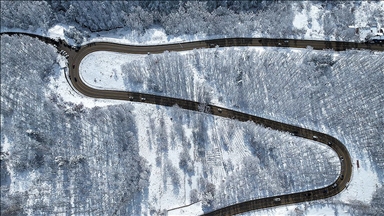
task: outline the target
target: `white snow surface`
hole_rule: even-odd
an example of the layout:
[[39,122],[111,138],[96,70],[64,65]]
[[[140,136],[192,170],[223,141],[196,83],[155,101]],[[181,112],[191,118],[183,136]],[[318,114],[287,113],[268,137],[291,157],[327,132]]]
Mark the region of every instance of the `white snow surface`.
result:
[[[133,60],[142,60],[146,56],[113,53],[109,52],[96,52],[87,56],[80,65],[82,78],[90,85],[97,88],[118,89],[125,89],[125,85],[122,79],[121,69],[120,65]],[[381,186],[375,171],[373,170],[367,154],[358,154],[356,149],[349,149],[354,164],[352,179],[347,189],[331,199],[347,204],[357,200],[369,204],[373,193],[377,187]],[[146,31],[145,35],[139,37],[137,32],[120,29],[97,34],[92,33],[90,38],[83,44],[98,41],[105,41],[126,44],[132,44],[151,45],[199,40],[217,38],[221,36],[207,37],[203,35],[186,35],[178,37],[171,37],[166,35],[162,28],[154,28]],[[50,88],[66,101],[78,104],[82,103],[87,107],[104,106],[129,102],[98,99],[88,98],[77,93],[71,88],[65,77],[68,72],[66,60],[59,55],[60,68],[57,68],[58,76],[50,80]],[[152,105],[133,103],[139,135],[140,154],[146,157],[150,164],[155,167],[155,152],[147,145],[148,139],[146,132],[150,126],[148,116],[156,117],[161,112]],[[152,169],[150,183],[150,196],[158,196],[159,202],[152,202],[158,209],[169,209],[189,204],[187,198],[189,194],[185,188],[185,195],[181,197],[174,196],[170,193],[163,194],[159,177],[162,170]],[[322,29],[318,21],[318,14],[320,9],[315,6],[297,13],[293,25],[297,28],[306,29],[305,39],[324,39]],[[335,209],[327,206],[316,205],[304,209],[304,204],[284,206],[247,213],[243,215],[285,215],[302,211],[309,215],[330,215],[335,213]],[[201,203],[196,204],[183,208],[173,210],[168,212],[169,215],[198,215],[202,213]],[[24,191],[23,187],[28,189],[28,182],[34,176],[15,176],[10,172],[12,180],[18,184],[13,186],[12,190]],[[373,7],[369,2],[362,2],[362,7],[357,11],[358,21],[355,26],[362,27],[366,26],[368,21],[364,13],[364,8]],[[63,31],[70,27],[58,25],[51,28],[45,36],[56,38],[63,38],[70,42],[64,35]],[[170,158],[177,168],[176,156],[179,152],[170,150]],[[343,208],[338,206],[338,215],[347,215]],[[9,142],[5,138],[2,142],[2,148],[9,146]],[[308,17],[312,17],[312,27],[308,28]],[[169,119],[165,124],[168,129],[172,123]],[[235,161],[241,156],[231,155]],[[356,165],[356,160],[360,161],[360,169]],[[44,34],[39,30],[33,33]],[[10,29],[14,31],[24,31],[19,29]],[[197,183],[193,180],[192,188]],[[2,27],[1,31],[8,31]],[[380,7],[384,7],[383,1]],[[248,48],[251,50],[260,48]],[[253,35],[258,36],[259,32]]]
[[79,69],[81,78],[86,84],[95,88],[98,88],[114,90],[125,90],[126,86],[122,79],[123,75],[121,69],[121,65],[130,62],[134,60],[142,60],[145,55],[125,54],[118,53],[112,52],[99,51],[91,53],[84,58],[80,64]]
[[[169,179],[164,172],[164,166],[157,166],[156,157],[160,157],[156,146],[150,145],[152,139],[156,139],[157,136],[150,135],[151,127],[159,127],[161,121],[165,121],[163,127],[165,129],[162,133],[166,135],[169,145],[175,145],[170,147],[167,154],[169,159],[176,168],[178,165],[178,156],[181,152],[185,144],[180,140],[170,140],[175,129],[177,123],[173,122],[170,117],[175,117],[173,113],[173,109],[146,104],[134,103],[135,108],[132,113],[135,117],[138,133],[138,141],[140,149],[140,154],[148,160],[151,171],[149,193],[150,200],[148,200],[149,204],[157,209],[167,209],[170,215],[200,215],[202,212],[201,203],[190,205],[189,194],[190,190],[195,188],[201,175],[202,167],[205,162],[198,157],[192,155],[192,160],[194,161],[195,175],[189,177],[179,169],[177,172],[181,179],[181,184],[179,188],[179,193],[174,193],[174,186],[170,184]],[[230,160],[235,168],[232,172],[235,176],[237,170],[243,169],[242,164],[244,157],[251,156],[248,148],[242,140],[242,130],[234,129],[238,132],[233,141],[227,140],[231,143],[229,151],[223,151],[221,146],[216,146],[214,141],[210,141],[211,151],[207,152],[206,156],[207,164],[213,168],[214,173],[207,178],[218,187],[224,182],[227,176],[226,172],[222,169],[222,162]],[[208,132],[210,139],[216,136],[220,133],[219,131],[224,125],[228,124],[228,121],[215,116],[215,127],[209,127]],[[337,163],[337,156],[333,151],[329,151],[329,147],[309,141],[301,144],[308,147],[302,148],[314,148],[321,149],[328,152],[328,154],[333,155],[332,159],[336,159],[335,163]],[[188,132],[194,130],[184,123],[182,126],[186,131],[186,136],[188,140],[192,139],[192,132]],[[193,154],[197,150],[193,144],[189,152]],[[312,185],[308,185],[304,190],[310,189]],[[249,178],[244,178],[243,181],[247,182]],[[164,177],[167,183],[164,187]],[[260,127],[260,131],[267,130]],[[286,137],[289,143],[291,138]],[[236,201],[228,201],[231,203],[236,203]],[[162,162],[165,163],[162,155]]]
[[205,213],[201,210],[201,202],[196,202],[198,203],[192,204],[192,205],[180,208],[168,211],[168,216],[175,216],[186,215],[184,216],[191,215],[201,215]]
[[[356,156],[356,152],[352,152],[351,156],[353,164],[353,173],[352,179],[348,187],[340,194],[338,199],[343,202],[348,204],[357,200],[358,200],[366,204],[370,203],[372,199],[372,196],[376,189],[381,186],[377,175],[375,171],[371,169],[372,166],[370,160],[367,161],[368,155],[363,155],[366,156],[361,158]],[[357,160],[359,160],[360,168],[357,168]]]
[[65,38],[64,31],[65,27],[61,25],[56,25],[54,26],[48,30],[47,36],[51,38],[57,39],[61,38]]
[[[111,105],[117,104],[126,103],[125,101],[109,100],[99,99],[95,99],[87,97],[75,91],[68,80],[68,68],[66,59],[63,56],[59,55],[58,56],[59,67],[55,70],[57,70],[57,76],[51,77],[50,78],[49,86],[53,92],[57,94],[62,98],[64,102],[71,102],[75,104],[82,104],[86,107],[91,108],[97,106],[101,107]],[[48,96],[50,92],[46,92],[47,96]]]
[[[103,89],[117,89],[124,90],[127,89],[122,80],[124,75],[122,74],[118,64],[122,65],[133,60],[143,61],[146,55],[137,55],[123,54],[108,52],[97,52],[91,54],[85,58],[80,67],[80,72],[87,83],[91,82],[93,87]],[[380,186],[379,180],[374,170],[371,169],[371,165],[367,154],[363,157],[357,158],[357,154],[356,149],[350,149],[353,162],[359,159],[360,163],[359,170],[355,164],[352,179],[347,189],[340,194],[331,199],[347,204],[356,201],[360,201],[367,204],[371,201],[372,196],[376,188]],[[148,116],[142,113],[150,113],[155,116],[159,114],[149,105],[135,104],[135,113],[138,118],[136,122],[139,122],[138,129],[140,135],[139,142],[141,147],[140,152],[141,155],[154,155],[147,157],[151,164],[155,164],[155,153],[150,151],[146,146],[148,142],[147,136],[145,134],[149,127],[149,120],[144,120]],[[157,181],[161,175],[161,169],[154,172],[151,176],[150,195],[155,196],[161,194],[159,206],[160,209],[170,209],[189,204],[187,198],[187,194],[183,197],[176,197],[171,193],[164,193],[161,189],[161,182]],[[255,214],[270,215],[283,215],[291,212],[300,210],[300,204],[296,205],[284,206],[265,210],[256,211]],[[172,215],[179,214],[197,215],[201,214],[201,210],[197,206],[199,205],[193,205],[193,209],[191,206],[175,210],[168,212]],[[323,208],[317,207],[304,210],[307,215],[327,215],[331,212],[334,212],[334,208],[325,207]],[[223,159],[230,158],[234,161],[239,161],[245,155],[227,155],[223,154]],[[247,48],[235,48],[239,50],[262,51],[266,51],[266,48],[253,47]],[[177,165],[177,157],[171,160]],[[186,55],[191,51],[185,51],[181,54]],[[191,76],[198,77],[201,76],[197,73]],[[294,52],[300,52],[300,49],[294,49]],[[177,151],[169,155],[178,155]],[[226,48],[219,48],[224,53]],[[217,102],[217,98],[213,98],[212,101]],[[169,120],[166,125],[173,123]],[[98,81],[92,83],[95,78]],[[202,81],[201,79],[194,79]]]

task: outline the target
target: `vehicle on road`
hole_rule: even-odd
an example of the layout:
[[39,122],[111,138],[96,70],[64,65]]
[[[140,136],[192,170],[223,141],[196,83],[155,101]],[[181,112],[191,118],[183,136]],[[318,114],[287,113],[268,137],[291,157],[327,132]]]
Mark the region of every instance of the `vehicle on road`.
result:
[[141,100],[141,101],[145,102],[143,101],[146,101],[146,98],[142,97]]
[[276,202],[280,202],[281,200],[281,198],[274,198],[275,203]]

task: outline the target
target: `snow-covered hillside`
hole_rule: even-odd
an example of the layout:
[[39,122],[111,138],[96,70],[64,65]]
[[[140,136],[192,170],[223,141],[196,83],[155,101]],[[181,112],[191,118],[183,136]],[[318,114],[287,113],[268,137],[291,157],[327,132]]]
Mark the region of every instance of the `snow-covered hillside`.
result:
[[[348,1],[298,1],[294,2],[274,1],[209,1],[205,2],[193,1],[98,1],[2,1],[1,14],[1,32],[12,30],[35,32],[48,35],[51,29],[58,25],[64,27],[63,33],[74,42],[79,44],[103,37],[116,40],[127,39],[132,44],[152,43],[158,39],[155,33],[162,32],[161,40],[172,41],[176,36],[184,40],[195,39],[199,37],[211,38],[234,37],[263,37],[353,41],[361,41],[378,33],[380,29],[384,29],[384,1],[364,1],[360,2]],[[371,32],[371,27],[376,27],[376,32]]]
[[[151,105],[123,102],[119,105],[112,105],[102,108],[92,105],[96,101],[84,98],[71,90],[65,82],[64,71],[59,64],[54,64],[55,56],[52,47],[27,37],[16,37],[2,36],[3,65],[2,80],[2,152],[3,194],[5,198],[3,205],[4,213],[24,212],[28,214],[55,214],[61,212],[107,214],[116,212],[120,214],[156,214],[167,210],[197,202],[194,214],[249,199],[306,190],[322,187],[333,182],[339,171],[338,158],[329,148],[276,131],[272,131],[250,123],[243,123],[188,111],[176,107],[168,108]],[[51,56],[52,63],[47,62],[39,53]],[[12,65],[25,62],[23,67]],[[23,51],[19,53],[11,52],[15,49]],[[21,80],[11,85],[11,80]],[[63,201],[61,197],[67,197],[69,201]],[[20,57],[16,60],[11,57],[16,55]],[[28,74],[28,80],[22,74]],[[102,106],[106,103],[95,103]],[[248,193],[249,189],[255,193]]]
[[[27,37],[17,38],[2,36],[2,62],[9,62],[2,66],[2,122],[2,171],[4,178],[3,192],[8,191],[4,205],[13,211],[57,213],[61,211],[108,213],[104,206],[119,205],[113,210],[120,212],[160,213],[173,208],[198,202],[191,207],[172,210],[168,214],[177,214],[188,211],[194,214],[248,199],[317,188],[332,182],[338,171],[337,159],[333,152],[324,147],[277,132],[264,129],[251,123],[243,123],[177,109],[123,102],[119,105],[112,105],[100,109],[94,105],[105,106],[105,102],[100,103],[92,99],[85,98],[72,91],[65,81],[64,72],[58,65],[50,69],[42,70],[9,65],[13,55],[32,56],[28,53],[50,53],[51,51],[36,52],[33,47],[50,47]],[[334,199],[317,202],[338,205],[358,203],[357,210],[362,205],[369,205],[372,195],[382,182],[380,175],[374,170],[381,168],[380,158],[374,157],[373,149],[380,144],[374,139],[370,146],[358,145],[360,137],[350,134],[347,140],[337,133],[346,133],[352,129],[362,132],[359,128],[348,128],[349,116],[339,116],[340,123],[327,116],[325,122],[315,115],[317,109],[332,116],[332,110],[337,108],[329,98],[341,101],[339,109],[345,109],[342,105],[358,103],[353,99],[359,91],[377,116],[383,114],[379,105],[383,98],[376,88],[366,88],[379,85],[384,73],[378,65],[384,56],[380,53],[369,53],[364,51],[335,53],[328,51],[298,50],[251,48],[222,48],[210,50],[197,50],[189,52],[139,56],[105,53],[99,53],[84,60],[81,69],[92,62],[108,77],[96,76],[104,80],[115,72],[115,82],[125,81],[127,89],[153,93],[199,100],[208,99],[214,103],[285,122],[291,122],[332,134],[342,140],[352,152],[352,157],[360,160],[361,168],[355,168],[353,180],[348,190]],[[120,147],[127,145],[125,139],[118,140],[120,124],[111,123],[111,118],[121,122],[122,117],[128,124],[128,143],[148,162],[140,162],[148,176],[148,186],[140,185],[144,193],[134,203],[128,199],[118,202],[114,200],[105,201],[91,208],[90,203],[95,202],[94,187],[100,183],[112,181],[113,185],[106,185],[104,191],[112,195],[114,187],[121,188],[125,178],[120,183],[113,179],[127,172],[121,158]],[[20,80],[30,70],[38,72],[48,72],[36,77],[36,84],[27,79],[31,93],[41,85],[46,85],[41,93],[32,94],[41,99],[24,99],[32,96],[21,91],[9,91],[13,89],[23,89],[20,81],[11,86],[8,80]],[[366,86],[347,78],[361,73],[343,66],[352,59],[356,68],[362,64],[366,65],[359,78]],[[228,89],[235,93],[241,89],[246,98],[240,98],[244,104],[240,106],[224,89]],[[89,174],[81,176],[74,165],[86,160]],[[81,198],[84,202],[70,202],[64,206],[54,200],[61,196],[70,196],[73,201]],[[36,103],[33,107],[52,107],[34,110],[34,118],[25,118],[32,110],[24,108],[27,101]],[[178,72],[175,68],[179,68],[180,83],[193,84],[193,88],[183,85],[181,89],[172,78]],[[16,139],[34,151],[26,156],[19,145],[13,145]],[[360,124],[367,117],[361,114],[363,106],[353,111],[359,113],[360,118],[350,119]],[[44,65],[48,62],[32,58],[18,61]],[[139,82],[129,81],[129,77],[146,70]],[[47,192],[44,202],[37,204],[34,197],[36,193],[41,195]],[[32,44],[37,45],[17,48],[23,52],[11,53],[16,44]],[[161,88],[161,93],[147,88],[149,80]],[[52,184],[58,177],[67,179],[60,184],[60,189]],[[107,67],[112,56],[121,67]],[[272,91],[279,86],[285,86],[287,94]],[[50,124],[60,128],[52,139]],[[330,91],[315,91],[322,86],[320,82],[329,86]],[[301,211],[312,212],[305,204],[296,206]],[[278,101],[285,101],[295,107],[277,106]],[[378,118],[370,118],[371,122],[364,123],[367,129]],[[198,95],[205,93],[194,89],[208,89],[212,90],[205,92],[210,96]],[[277,210],[263,210],[264,214],[275,214]],[[88,179],[89,185],[73,185]],[[13,209],[16,205],[26,205],[25,209]],[[45,128],[40,125],[42,119],[47,119]],[[9,68],[18,68],[17,73],[10,73]],[[88,78],[93,74],[86,74],[87,66],[82,74]],[[12,126],[21,120],[23,127]],[[100,173],[104,173],[105,180],[99,181]],[[371,181],[366,182],[363,176],[371,176]],[[299,101],[303,98],[309,98],[305,104]],[[160,80],[167,80],[174,85],[168,85]],[[247,109],[247,107],[265,107],[261,109]],[[79,134],[74,132],[71,128],[83,131]],[[58,144],[45,146],[55,140]],[[262,84],[266,86],[262,88],[252,87]],[[365,148],[365,153],[354,149]],[[247,58],[253,64],[244,64]],[[97,179],[88,178],[96,173]],[[255,176],[265,176],[255,181]],[[157,65],[152,72],[150,65]],[[144,74],[152,74],[151,80]],[[120,168],[116,170],[114,159]],[[372,60],[367,63],[363,56]],[[247,193],[251,189],[258,193]],[[257,96],[265,100],[256,100]],[[244,72],[239,76],[239,69]],[[71,171],[70,175],[62,173]],[[309,111],[306,106],[313,107]],[[43,117],[50,113],[50,117]]]
[[[351,152],[354,162],[359,159],[361,168],[355,167],[354,176],[349,188],[336,199],[342,204],[360,202],[368,206],[377,188],[382,184],[382,175],[383,162],[381,156],[382,139],[378,129],[383,111],[380,105],[384,102],[379,80],[384,80],[384,71],[381,67],[384,57],[381,52],[349,51],[336,53],[331,51],[314,51],[310,49],[240,48],[220,48],[209,50],[197,50],[179,53],[168,53],[153,55],[126,55],[126,63],[111,70],[105,70],[102,63],[90,64],[100,59],[116,58],[115,54],[104,52],[91,53],[84,61],[80,68],[85,80],[108,80],[104,84],[92,83],[92,87],[104,89],[118,89],[155,94],[212,103],[288,123],[292,123],[331,134],[342,140]],[[372,137],[369,142],[363,141],[368,136]],[[124,54],[118,54],[120,59],[124,60]],[[370,131],[370,135],[365,134],[366,129]],[[365,181],[368,175],[371,181]],[[365,108],[376,110],[371,112]]]
[[[328,185],[336,178],[339,168],[337,156],[327,147],[280,132],[267,129],[249,122],[241,122],[183,110],[177,107],[164,107],[140,103],[88,98],[75,92],[67,82],[65,75],[68,71],[66,59],[58,54],[53,47],[31,38],[1,35],[1,202],[1,215],[196,215],[231,204],[255,198],[307,190]],[[98,52],[88,55],[80,65],[81,76],[94,88],[122,89],[181,98],[210,103],[271,119],[327,133],[341,140],[350,151],[354,166],[352,180],[345,191],[329,199],[250,212],[243,215],[384,215],[384,137],[381,132],[384,127],[384,53],[352,50],[346,52],[316,51],[309,49],[253,48],[237,48],[233,47],[147,55],[131,55],[106,52]],[[227,37],[268,37],[330,40],[363,41],[384,26],[384,1],[343,2],[327,1],[288,2],[260,1],[161,2],[157,1],[1,1],[1,31],[23,31],[65,40],[72,44],[84,44],[97,41],[104,41],[138,45],[159,44]]]

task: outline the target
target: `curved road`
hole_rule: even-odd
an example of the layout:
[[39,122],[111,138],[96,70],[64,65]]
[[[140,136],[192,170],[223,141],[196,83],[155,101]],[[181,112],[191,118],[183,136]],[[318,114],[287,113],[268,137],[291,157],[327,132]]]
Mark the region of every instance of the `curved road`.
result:
[[[52,39],[30,34],[25,34],[54,45],[60,50],[64,51],[69,55],[68,59],[69,75],[72,86],[79,92],[89,97],[110,99],[125,100],[136,102],[141,102],[167,106],[172,106],[176,104],[181,108],[194,111],[199,111],[199,103],[187,100],[154,95],[132,92],[94,89],[86,85],[81,79],[79,75],[79,67],[80,63],[85,56],[93,52],[100,51],[106,51],[135,54],[160,53],[167,51],[178,51],[191,50],[197,48],[212,48],[217,46],[221,47],[240,46],[275,46],[301,48],[305,48],[310,45],[314,49],[332,49],[336,51],[340,51],[348,49],[365,49],[383,51],[383,44],[339,42],[304,40],[280,39],[250,38],[232,38],[192,42],[150,46],[136,46],[102,42],[91,43],[87,45],[77,48],[68,46],[64,41],[57,41]],[[352,162],[348,151],[344,145],[337,139],[329,135],[319,132],[259,117],[236,111],[212,105],[206,105],[207,112],[213,115],[234,119],[241,121],[252,121],[258,124],[272,129],[290,133],[295,136],[325,144],[332,148],[338,154],[340,161],[341,171],[336,181],[326,187],[314,190],[263,198],[240,203],[225,207],[206,214],[207,215],[232,215],[263,208],[322,199],[333,196],[341,192],[348,184],[351,178],[352,170]],[[17,33],[1,33],[4,34],[19,34]]]

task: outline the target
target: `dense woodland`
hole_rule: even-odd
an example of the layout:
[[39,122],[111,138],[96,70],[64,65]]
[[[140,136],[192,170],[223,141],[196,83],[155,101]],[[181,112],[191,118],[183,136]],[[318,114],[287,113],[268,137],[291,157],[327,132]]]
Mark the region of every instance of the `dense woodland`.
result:
[[[379,174],[383,177],[384,160],[379,156],[384,139],[378,129],[383,125],[384,111],[381,107],[384,100],[384,92],[380,80],[384,80],[384,70],[381,66],[384,57],[382,53],[372,54],[368,51],[346,51],[336,55],[333,51],[315,51],[310,48],[299,52],[292,52],[288,49],[269,48],[265,51],[247,49],[239,50],[235,48],[217,48],[209,50],[195,50],[185,54],[174,52],[166,52],[162,54],[153,54],[146,57],[144,61],[137,60],[123,65],[122,70],[125,77],[126,90],[142,92],[187,99],[201,102],[221,105],[256,115],[309,127],[319,130],[322,125],[326,126],[330,133],[350,134],[353,143],[369,152],[378,166]],[[369,136],[365,130],[371,131]]]
[[[59,24],[75,25],[77,34],[73,34],[74,30],[71,30],[73,38],[86,38],[90,32],[106,31],[121,28],[125,28],[143,34],[148,28],[159,27],[164,29],[169,36],[176,36],[186,34],[201,34],[230,37],[250,37],[255,31],[268,37],[293,38],[302,38],[306,30],[295,28],[292,24],[296,10],[300,11],[311,5],[303,2],[267,1],[210,1],[204,2],[194,1],[68,1],[2,1],[1,14],[1,27],[18,28],[32,31],[39,29],[45,32],[52,26]],[[319,1],[311,3],[320,7],[322,12],[321,18],[318,20],[323,29],[325,38],[333,36],[338,40],[358,40],[354,32],[349,30],[348,26],[353,25],[356,18],[352,12],[362,3],[350,1]],[[374,20],[380,23],[384,23],[384,10],[381,6],[373,9],[367,9],[366,14],[368,20]],[[80,44],[82,40],[77,40]]]
[[[362,157],[367,153],[382,182],[384,175],[383,145],[384,141],[380,128],[384,126],[384,111],[382,107],[384,99],[384,71],[382,64],[384,57],[383,53],[374,53],[367,51],[347,51],[336,54],[332,51],[315,51],[310,48],[296,52],[292,52],[288,49],[269,48],[265,51],[260,50],[229,48],[217,48],[209,50],[195,50],[188,53],[166,52],[162,54],[153,54],[146,56],[144,60],[136,60],[122,66],[122,70],[125,77],[126,90],[149,93],[186,99],[223,106],[275,120],[305,127],[331,134],[339,139],[351,150],[357,153],[357,157]],[[257,169],[251,170],[257,172]],[[228,185],[227,189],[232,187]]]
[[[85,109],[81,104],[70,104],[62,102],[60,97],[50,92],[47,84],[50,76],[57,76],[59,72],[56,60],[57,55],[53,47],[30,37],[10,37],[5,35],[1,37],[1,154],[1,214],[7,215],[40,214],[50,214],[64,212],[75,214],[111,215],[115,213],[127,215],[140,215],[141,210],[138,204],[147,199],[145,191],[147,187],[150,172],[145,159],[138,154],[137,135],[135,123],[128,111],[133,108],[129,106],[113,106],[102,108]],[[9,151],[4,151],[4,142],[10,143]],[[17,184],[12,188],[19,188],[11,190],[10,184]]]

